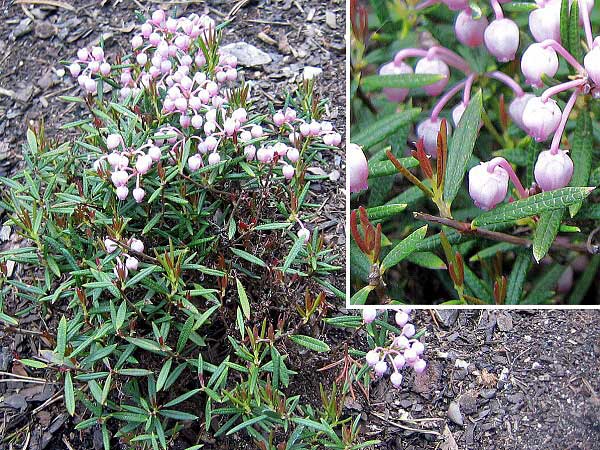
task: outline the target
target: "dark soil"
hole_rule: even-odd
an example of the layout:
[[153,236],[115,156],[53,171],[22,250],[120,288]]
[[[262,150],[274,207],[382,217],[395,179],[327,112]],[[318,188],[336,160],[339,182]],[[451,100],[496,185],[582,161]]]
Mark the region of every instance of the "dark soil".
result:
[[[42,5],[21,5],[1,0],[0,5],[0,166],[0,176],[9,176],[19,169],[26,128],[44,123],[47,136],[60,141],[69,138],[59,125],[80,118],[83,111],[75,104],[64,103],[58,97],[62,95],[76,95],[78,88],[69,76],[61,76],[62,62],[71,59],[78,48],[98,42],[101,35],[109,58],[128,52],[137,12],[148,13],[162,3],[152,0],[64,1],[62,7]],[[305,65],[322,69],[316,88],[319,94],[330,99],[330,119],[339,133],[345,132],[345,2],[341,0],[268,0],[246,1],[214,0],[205,2],[189,1],[161,2],[180,14],[209,13],[218,23],[233,18],[223,36],[223,44],[242,41],[260,48],[271,57],[272,62],[262,66],[241,69],[241,76],[252,85],[252,96],[257,105],[278,104],[301,82]],[[52,348],[57,319],[65,310],[64,305],[54,305],[53,311],[34,311],[20,319],[22,332],[6,332],[0,325],[0,372],[7,372],[0,379],[20,375],[35,378],[21,382],[0,382],[0,450],[11,448],[44,449],[103,448],[99,430],[75,431],[73,422],[64,409],[61,384],[53,384],[53,378],[42,371],[25,370],[14,358],[33,358],[42,349]],[[345,201],[344,150],[323,154],[315,165],[327,173],[337,169],[342,177],[336,182],[326,181],[312,184],[310,203],[322,205],[319,214],[306,225],[311,229],[317,226],[324,231],[325,242],[334,247],[337,265],[343,266],[345,259]],[[298,373],[291,391],[305,395],[303,402],[313,403],[318,400],[319,382],[329,386],[328,374],[315,378],[314,371],[327,363],[318,358],[307,359],[304,355],[291,354],[289,359]],[[236,437],[213,448],[224,449],[255,448],[250,442]],[[13,229],[7,235],[0,234],[0,251],[21,244]],[[5,313],[12,314],[27,307],[28,301],[14,298],[5,300]],[[182,432],[181,449],[198,441],[198,430],[189,429]],[[294,297],[302,301],[305,288],[318,293],[324,289],[314,284],[302,287],[296,281]],[[345,290],[344,270],[328,278],[339,290]],[[335,310],[342,304],[340,300],[329,294],[327,300]],[[213,447],[209,436],[199,438],[208,450]],[[15,267],[13,276],[28,277],[22,268]],[[7,219],[0,206],[0,223]],[[310,389],[304,389],[310,379]]]
[[372,388],[369,407],[363,410],[366,435],[384,441],[376,449],[441,449],[450,450],[463,449],[592,450],[600,448],[600,312],[595,310],[473,311],[439,310],[435,312],[422,311],[417,314],[416,324],[425,326],[428,332],[423,339],[429,366],[424,374],[416,377],[410,376],[400,390],[392,389],[388,379],[376,383]]

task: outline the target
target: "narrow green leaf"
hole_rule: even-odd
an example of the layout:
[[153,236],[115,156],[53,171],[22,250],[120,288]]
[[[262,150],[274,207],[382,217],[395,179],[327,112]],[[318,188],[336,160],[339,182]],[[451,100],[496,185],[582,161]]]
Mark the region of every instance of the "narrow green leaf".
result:
[[164,407],[168,408],[176,405],[186,400],[196,394],[200,392],[202,389],[198,388],[190,391],[186,393],[181,395],[165,404]]
[[426,234],[427,230],[427,224],[412,233],[395,246],[386,256],[381,264],[381,272],[383,273],[385,270],[394,266],[400,262],[416,250],[418,243],[422,241]]
[[297,344],[317,352],[327,352],[331,349],[326,343],[318,339],[314,338],[310,336],[300,335],[291,335],[290,340]]
[[430,85],[440,81],[443,77],[442,75],[434,74],[412,74],[380,75],[372,75],[361,78],[360,84],[363,90],[367,92],[377,90],[384,88],[404,88],[411,89]]
[[377,220],[389,218],[397,215],[406,209],[407,204],[388,204],[380,206],[366,209],[369,220]]
[[568,43],[568,48],[571,54],[576,60],[581,61],[581,49],[580,34],[581,28],[579,24],[579,5],[578,1],[572,2],[569,18]]
[[448,158],[446,170],[443,199],[449,205],[451,205],[460,188],[478,135],[480,122],[483,109],[481,89],[470,101],[450,141],[448,149]]
[[19,362],[24,365],[30,367],[37,369],[46,368],[47,364],[40,361],[28,359],[20,359]]
[[282,272],[285,273],[290,267],[296,258],[298,254],[305,244],[305,240],[301,238],[297,238],[294,243],[288,255],[285,260],[283,265]]
[[561,222],[564,214],[564,209],[561,208],[553,211],[545,212],[540,214],[539,221],[533,236],[533,255],[538,263],[547,253],[555,239],[560,227]]
[[560,32],[561,42],[568,48],[569,32],[568,34],[569,28],[569,14],[570,0],[561,0],[560,17]]
[[594,189],[593,187],[566,187],[557,190],[540,193],[524,199],[518,200],[512,203],[504,204],[490,211],[483,213],[473,221],[473,226],[479,226],[500,223],[511,222],[545,212],[563,208],[580,201],[586,198]]
[[188,340],[194,325],[195,321],[194,317],[190,316],[186,321],[181,329],[176,348],[178,353],[182,352]]
[[35,133],[31,128],[28,128],[26,134],[28,145],[30,152],[35,155],[38,151],[38,145]]
[[258,416],[247,420],[241,423],[229,430],[226,434],[226,435],[230,435],[236,432],[246,428],[250,427],[256,423],[260,422],[266,419],[268,419],[268,416],[267,416],[263,414],[263,415]]
[[126,337],[125,339],[136,346],[149,351],[162,351],[162,350],[158,343],[147,339],[141,338],[136,338]]
[[72,417],[75,412],[75,404],[74,391],[73,384],[70,372],[66,372],[65,379],[64,395],[65,401],[65,405],[68,412]]
[[230,248],[230,251],[236,255],[254,264],[258,265],[262,267],[267,267],[266,263],[259,258],[245,251],[238,249],[234,248]]
[[366,303],[369,293],[376,287],[371,285],[366,285],[366,286],[362,288],[353,295],[350,299],[349,303],[351,306],[358,305],[363,305]]
[[64,314],[60,319],[57,332],[57,336],[56,353],[60,355],[60,356],[64,356],[66,347],[67,327],[67,322]]
[[[588,110],[580,110],[578,116],[575,130],[573,136],[570,156],[573,161],[574,168],[570,186],[588,186],[592,165],[592,161],[594,138],[592,132],[592,121]],[[577,202],[569,207],[570,216],[574,217],[582,206],[582,202]]]
[[250,306],[248,298],[245,290],[242,284],[239,279],[236,278],[236,282],[238,295],[240,303],[241,306],[245,317],[249,320],[250,318]]
[[528,250],[522,249],[517,253],[517,255],[507,282],[507,291],[505,300],[505,304],[510,305],[516,305],[520,303],[522,294],[526,280],[526,276],[530,266],[531,262],[530,254]]
[[[368,164],[369,169],[369,173],[368,178],[370,179],[399,174],[398,170],[390,160],[386,160],[384,161],[370,161]],[[419,164],[417,159],[410,157],[399,158],[399,162],[407,169],[417,167]]]
[[410,109],[402,112],[389,115],[373,123],[352,136],[352,142],[362,146],[367,150],[393,134],[402,126],[413,121],[419,113],[420,109]]

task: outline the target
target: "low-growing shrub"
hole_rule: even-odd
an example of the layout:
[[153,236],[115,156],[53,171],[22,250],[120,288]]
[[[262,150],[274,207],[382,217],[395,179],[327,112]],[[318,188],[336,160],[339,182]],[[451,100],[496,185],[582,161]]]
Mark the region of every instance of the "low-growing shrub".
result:
[[[81,88],[81,96],[62,99],[83,104],[88,110],[82,119],[62,126],[74,134],[73,141],[52,142],[45,138],[43,128],[29,130],[23,154],[26,167],[16,177],[2,179],[7,193],[1,206],[12,214],[7,223],[22,234],[24,246],[0,253],[0,289],[3,298],[10,296],[27,301],[27,308],[9,316],[0,309],[1,320],[17,331],[20,317],[32,310],[53,313],[56,335],[46,336],[55,348],[41,351],[36,359],[20,359],[21,364],[64,383],[64,403],[78,430],[99,427],[105,448],[171,448],[183,431],[194,436],[194,450],[208,443],[267,449],[354,448],[359,421],[343,414],[340,394],[326,384],[321,401],[295,385],[330,352],[323,326],[332,301],[343,301],[343,272],[335,261],[340,253],[324,243],[322,230],[306,226],[321,212],[310,185],[316,181],[335,188],[336,175],[306,171],[341,143],[341,136],[326,119],[327,101],[318,97],[313,80],[304,79],[279,108],[252,105],[251,86],[238,79],[236,58],[221,51],[219,44],[222,27],[206,16],[192,15],[175,19],[157,9],[131,40],[132,53],[111,60],[101,46],[81,49],[66,66]],[[24,267],[26,278],[8,277],[8,265],[16,263]]]

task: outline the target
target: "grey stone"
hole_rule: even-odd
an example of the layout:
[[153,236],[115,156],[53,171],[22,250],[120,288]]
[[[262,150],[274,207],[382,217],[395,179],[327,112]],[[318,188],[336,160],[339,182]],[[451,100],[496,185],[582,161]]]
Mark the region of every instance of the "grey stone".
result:
[[226,45],[222,49],[223,53],[232,55],[236,57],[240,65],[248,67],[255,67],[264,65],[270,63],[273,59],[266,53],[254,46],[243,42],[238,42]]

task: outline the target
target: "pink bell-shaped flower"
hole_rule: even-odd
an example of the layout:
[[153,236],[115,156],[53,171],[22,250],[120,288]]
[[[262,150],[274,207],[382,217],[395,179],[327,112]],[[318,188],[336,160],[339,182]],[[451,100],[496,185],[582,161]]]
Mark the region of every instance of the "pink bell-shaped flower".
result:
[[536,97],[532,94],[527,93],[517,97],[510,103],[508,111],[511,118],[516,125],[523,130],[527,132],[527,128],[525,126],[523,122],[523,116],[524,110],[527,104],[531,99]]
[[[409,74],[413,73],[413,69],[407,64],[402,62],[398,66],[393,61],[386,64],[380,68],[379,73],[381,75],[392,75]],[[394,102],[402,103],[408,95],[409,89],[405,88],[384,88],[383,91],[389,101]]]
[[515,22],[509,19],[497,19],[491,22],[484,32],[484,38],[485,44],[489,52],[500,62],[507,62],[513,60],[519,45],[519,29]]
[[560,43],[561,39],[560,34],[560,14],[561,0],[553,0],[532,11],[529,16],[529,26],[531,33],[537,42],[541,42],[547,39],[552,39]]
[[350,143],[347,148],[347,173],[349,174],[350,190],[351,194],[368,188],[368,163],[361,147],[355,144]]
[[527,102],[523,114],[523,123],[527,129],[528,133],[539,142],[544,141],[553,133],[557,130],[560,122],[562,113],[556,102],[552,99],[548,99],[544,102],[541,97],[534,97]]
[[494,164],[493,169],[490,162],[483,162],[469,170],[469,193],[476,206],[484,210],[490,210],[505,199],[508,189],[509,175],[505,169],[499,166]]
[[397,388],[399,388],[401,385],[403,376],[402,378],[402,376],[399,372],[395,371],[390,375],[390,380],[393,386]]
[[362,310],[362,312],[363,322],[368,324],[373,322],[376,318],[377,312],[376,308],[369,307],[371,308],[366,308]]
[[448,83],[450,71],[448,65],[440,59],[436,58],[431,58],[425,57],[418,61],[415,67],[415,74],[434,74],[443,75],[442,79],[430,85],[424,86],[423,89],[429,96],[437,96],[444,90]]
[[486,17],[482,15],[479,19],[474,19],[472,16],[472,11],[469,9],[465,9],[458,14],[454,25],[456,37],[457,37],[458,41],[464,45],[471,47],[477,47],[483,44],[484,40],[484,33],[489,23]]
[[534,168],[534,175],[537,185],[544,191],[549,191],[558,189],[568,185],[573,175],[573,163],[566,151],[559,149],[553,153],[552,150],[547,150],[540,153]]
[[[431,157],[436,158],[437,156],[437,139],[441,124],[441,118],[434,119],[428,119],[418,124],[416,132],[418,137],[423,139],[424,149]],[[451,133],[451,126],[447,123],[446,125],[448,138]]]
[[522,56],[521,63],[521,70],[526,78],[526,82],[534,87],[543,87],[542,76],[544,74],[549,77],[553,77],[557,72],[559,64],[558,58],[555,50],[549,47],[544,47],[538,43],[534,43],[528,47]]
[[600,85],[600,45],[596,45],[584,56],[584,66],[587,73],[589,77],[596,85]]

